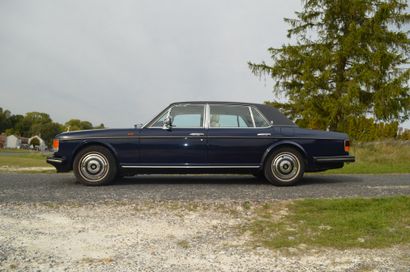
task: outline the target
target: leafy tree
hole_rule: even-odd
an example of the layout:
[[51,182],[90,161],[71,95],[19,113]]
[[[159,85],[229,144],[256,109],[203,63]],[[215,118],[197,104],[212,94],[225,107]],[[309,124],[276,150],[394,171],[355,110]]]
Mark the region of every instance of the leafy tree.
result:
[[300,125],[306,127],[344,131],[352,120],[358,118],[373,117],[376,122],[382,121],[389,122],[406,120],[409,116],[410,106],[409,81],[410,73],[407,67],[410,45],[409,36],[401,28],[409,22],[410,16],[406,11],[408,1],[402,0],[304,0],[302,12],[296,12],[296,19],[284,19],[291,25],[287,35],[296,43],[268,49],[274,62],[270,65],[264,62],[259,64],[249,63],[250,70],[258,76],[269,75],[275,80],[274,91],[277,99],[284,95],[288,102],[274,101],[270,103],[280,108]]
[[17,134],[14,128],[9,128],[5,130],[5,134],[8,136],[11,135],[16,135]]
[[9,120],[9,128],[13,129],[14,128],[15,128],[18,123],[22,121],[24,117],[23,115],[18,115],[20,114],[14,115],[14,114],[10,116],[8,120]]
[[93,128],[96,129],[104,129],[105,127],[105,126],[102,122],[101,124]]
[[41,128],[39,135],[41,135],[41,137],[45,142],[48,146],[51,146],[54,138],[57,134],[59,134],[64,131],[64,126],[58,123],[54,122],[50,122],[42,125]]
[[10,128],[10,123],[9,119],[11,115],[11,112],[8,110],[2,110],[4,109],[0,107],[0,133],[4,132],[6,129]]
[[99,128],[104,128],[104,124],[101,123],[99,126],[95,127],[88,121],[84,121],[77,119],[72,119],[66,122],[64,126],[53,121],[47,113],[37,112],[29,112],[24,115],[12,115],[11,112],[0,107],[0,133],[4,132],[8,135],[14,134],[19,136],[28,137],[36,135],[40,136],[46,143],[46,144],[50,146],[54,137],[68,128],[72,131],[75,130],[81,130]]
[[82,121],[78,119],[72,119],[65,123],[65,125],[66,129],[72,131],[80,130],[93,129],[93,124],[88,121]]
[[16,124],[15,129],[16,134],[25,137],[30,137],[36,135],[40,136],[46,143],[47,145],[51,145],[52,140],[55,136],[63,131],[61,125],[54,123],[50,117],[47,113],[35,112],[29,112],[24,115],[24,117]]
[[41,126],[52,122],[52,121],[49,115],[45,113],[37,112],[29,112],[24,115],[24,117],[17,122],[14,128],[16,133],[21,136],[26,137],[30,137],[34,135],[40,135],[41,133]]
[[35,147],[40,145],[40,141],[36,138],[33,138],[29,144],[34,146]]

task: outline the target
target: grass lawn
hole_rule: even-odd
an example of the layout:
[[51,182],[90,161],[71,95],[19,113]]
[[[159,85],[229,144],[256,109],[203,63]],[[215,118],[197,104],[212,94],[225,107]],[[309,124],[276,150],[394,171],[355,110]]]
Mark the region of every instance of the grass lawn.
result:
[[0,168],[4,168],[9,167],[9,168],[30,167],[50,167],[50,165],[46,163],[46,155],[39,152],[23,150],[18,150],[0,149]]
[[[329,247],[341,249],[358,247],[363,248],[381,248],[401,244],[410,243],[410,197],[400,196],[398,197],[375,198],[369,199],[360,198],[348,199],[340,199],[300,200],[289,203],[284,207],[278,207],[273,203],[255,207],[255,215],[244,225],[240,227],[243,232],[248,231],[251,235],[254,246],[261,246],[273,249],[277,248],[296,247],[302,244],[309,246]],[[278,219],[278,214],[284,215]]]
[[347,163],[343,168],[323,172],[331,174],[331,173],[350,174],[354,173],[369,174],[396,173],[410,173],[410,141],[384,141],[382,142],[354,143],[352,149],[351,154],[356,156],[356,162],[352,163]]

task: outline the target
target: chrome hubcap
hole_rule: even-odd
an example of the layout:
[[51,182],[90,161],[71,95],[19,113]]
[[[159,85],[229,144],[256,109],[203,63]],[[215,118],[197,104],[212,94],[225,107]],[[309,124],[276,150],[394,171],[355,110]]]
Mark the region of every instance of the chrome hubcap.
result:
[[271,166],[271,170],[274,176],[279,180],[284,182],[288,182],[293,180],[299,174],[300,170],[300,164],[299,160],[294,154],[287,152],[284,152],[277,154],[273,160]]
[[83,156],[80,161],[79,168],[81,176],[88,181],[92,182],[96,182],[100,181],[107,176],[109,168],[108,160],[103,154],[95,152],[91,152],[93,153],[88,153]]

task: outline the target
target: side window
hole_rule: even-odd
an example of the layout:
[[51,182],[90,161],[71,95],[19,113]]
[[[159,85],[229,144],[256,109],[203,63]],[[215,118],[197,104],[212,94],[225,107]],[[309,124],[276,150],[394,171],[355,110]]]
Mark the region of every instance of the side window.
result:
[[198,128],[203,127],[204,113],[204,105],[179,105],[172,108],[170,112],[170,116],[172,117],[172,123],[173,127],[178,128]]
[[268,127],[269,125],[268,121],[263,117],[259,111],[258,111],[253,107],[251,107],[254,120],[256,128],[257,127]]
[[232,128],[253,127],[253,123],[251,115],[248,106],[240,106],[214,105],[210,105],[210,128]]

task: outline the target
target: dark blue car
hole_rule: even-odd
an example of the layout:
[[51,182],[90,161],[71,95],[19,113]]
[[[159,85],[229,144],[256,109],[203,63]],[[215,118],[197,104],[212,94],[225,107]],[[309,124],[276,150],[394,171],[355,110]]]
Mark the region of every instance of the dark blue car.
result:
[[68,132],[57,135],[53,145],[55,152],[53,156],[48,158],[47,162],[55,166],[58,172],[65,172],[73,170],[79,182],[86,185],[104,185],[113,181],[119,176],[128,176],[138,174],[169,173],[244,173],[266,178],[271,184],[283,186],[292,185],[301,179],[304,173],[343,167],[345,162],[352,162],[356,159],[348,154],[350,145],[348,135],[342,133],[304,129],[298,127],[276,109],[270,106],[261,104],[226,102],[210,102],[202,101],[173,103],[141,128],[95,130]]

